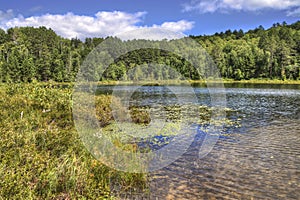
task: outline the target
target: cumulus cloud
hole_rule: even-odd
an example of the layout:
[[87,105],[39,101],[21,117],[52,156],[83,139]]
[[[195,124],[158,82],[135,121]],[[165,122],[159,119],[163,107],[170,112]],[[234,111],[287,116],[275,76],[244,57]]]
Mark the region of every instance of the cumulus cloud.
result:
[[198,11],[202,13],[212,13],[218,11],[222,12],[226,12],[230,10],[247,11],[254,11],[266,9],[285,10],[287,10],[287,14],[296,8],[296,11],[300,6],[300,0],[192,0],[191,2],[183,5],[183,11],[187,12],[190,11]]
[[[181,21],[173,22],[165,22],[159,26],[156,27],[160,27],[171,31],[178,32],[184,32],[184,31],[192,29],[194,25],[194,22],[183,20],[179,20]],[[154,26],[155,28],[155,25]]]
[[[44,26],[52,29],[58,34],[64,37],[69,38],[78,38],[83,39],[87,37],[104,37],[114,35],[121,32],[124,32],[138,29],[144,26],[138,24],[142,22],[147,12],[128,13],[119,11],[108,12],[102,11],[95,14],[94,16],[78,15],[72,13],[62,14],[64,15],[56,14],[44,14],[46,15],[28,17],[26,18],[20,15],[18,17],[14,17],[12,10],[5,12],[0,12],[0,17],[7,19],[0,22],[0,27],[6,29],[12,27],[32,26],[35,27]],[[166,22],[161,25],[153,25],[153,27],[161,27],[170,30],[178,32],[183,32],[192,28],[193,28],[193,22],[185,21],[186,20],[181,20],[177,22]],[[8,15],[11,13],[13,15]]]

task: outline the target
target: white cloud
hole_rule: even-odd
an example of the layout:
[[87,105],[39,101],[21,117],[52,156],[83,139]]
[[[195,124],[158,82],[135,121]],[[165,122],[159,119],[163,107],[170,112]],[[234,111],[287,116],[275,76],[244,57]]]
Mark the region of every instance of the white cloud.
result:
[[287,13],[287,16],[298,17],[300,17],[300,7],[298,8],[293,10],[289,10]]
[[[139,25],[143,20],[147,12],[128,13],[119,11],[109,12],[102,11],[95,14],[95,16],[77,15],[72,13],[62,14],[64,15],[56,14],[44,14],[46,15],[28,17],[26,18],[20,15],[18,17],[14,17],[13,13],[10,9],[9,11],[5,12],[0,11],[0,17],[7,19],[0,22],[0,27],[6,29],[12,27],[32,26],[35,27],[44,26],[52,29],[58,34],[64,37],[69,38],[78,38],[83,39],[87,37],[104,37],[114,35],[118,33],[123,32],[135,30],[146,26]],[[185,20],[181,20],[177,22],[166,22],[161,25],[153,25],[153,27],[159,27],[178,32],[183,32],[192,28],[193,28],[193,23]]]
[[212,13],[217,11],[222,12],[227,12],[228,10],[247,11],[254,11],[266,9],[285,10],[290,11],[291,9],[298,8],[300,7],[300,0],[192,0],[191,2],[183,5],[183,11],[187,12],[190,11],[198,11],[202,13]]
[[3,11],[0,10],[0,22],[4,22],[14,17],[14,15],[13,10],[9,9],[10,10],[5,11],[7,12]]
[[116,11],[114,12],[100,12],[96,13],[94,17],[89,16],[77,15],[72,13],[68,13],[63,15],[58,15],[47,14],[40,16],[34,16],[26,18],[20,16],[16,18],[12,18],[4,23],[5,28],[19,26],[19,27],[26,26],[32,26],[36,27],[41,26],[45,26],[51,28],[55,31],[60,35],[64,37],[70,38],[75,37],[81,38],[90,37],[103,37],[109,35],[114,34],[121,31],[128,31],[134,29],[136,24],[141,21],[141,17],[146,14],[144,12],[140,12],[132,14],[121,12]]
[[185,35],[181,33],[176,32],[163,28],[159,27],[152,26],[154,27],[142,27],[129,32],[125,32],[115,35],[119,38],[123,40],[143,39],[150,40],[161,40],[165,39],[169,40],[183,38]]
[[[187,30],[191,30],[193,28],[194,24],[194,22],[183,20],[179,20],[181,21],[173,22],[165,22],[159,26],[157,26],[171,31],[178,32],[183,32]],[[155,25],[154,26],[155,28]]]

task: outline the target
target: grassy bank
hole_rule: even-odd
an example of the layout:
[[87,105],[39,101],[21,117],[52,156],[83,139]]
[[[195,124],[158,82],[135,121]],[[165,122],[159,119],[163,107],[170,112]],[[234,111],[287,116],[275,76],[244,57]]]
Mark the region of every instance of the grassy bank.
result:
[[198,83],[203,84],[207,82],[215,82],[229,83],[234,83],[251,84],[291,84],[300,85],[300,80],[287,80],[269,79],[259,79],[241,80],[228,79],[214,80],[209,80],[209,78],[206,82],[206,80],[191,80],[188,82],[193,83]]
[[[77,199],[81,198],[90,199],[114,199],[112,192],[112,184],[116,182],[121,185],[120,190],[129,190],[132,188],[145,188],[146,176],[143,174],[135,174],[118,172],[105,166],[92,157],[83,145],[74,127],[72,116],[72,107],[71,100],[72,86],[67,84],[62,87],[57,84],[2,84],[0,87],[0,161],[0,198],[7,199],[21,199],[25,198],[34,199]],[[98,110],[102,116],[109,116],[108,110],[100,107]],[[109,96],[101,96],[102,101],[109,100]]]
[[[269,79],[256,79],[244,80],[224,79],[209,79],[205,80],[162,80],[154,81],[156,80],[144,81],[135,81],[137,82],[131,81],[119,81],[121,82],[115,81],[101,81],[93,84],[104,85],[135,85],[133,84],[146,85],[154,86],[157,85],[176,85],[195,84],[206,84],[207,82],[216,83],[228,83],[228,84],[232,83],[253,84],[280,84],[284,85],[284,84],[288,85],[289,84],[300,85],[300,80],[289,80]],[[73,83],[68,83],[66,84],[73,85]]]
[[231,79],[225,79],[224,78],[223,83],[241,83],[258,84],[300,84],[300,80],[286,80],[270,79],[257,79],[243,80],[239,80],[239,81]]
[[[137,85],[135,84],[144,85],[148,85],[152,86],[161,85],[176,85],[195,84],[206,84],[207,82],[218,83],[228,83],[228,84],[232,83],[253,84],[280,84],[284,85],[284,84],[288,85],[289,84],[300,85],[300,80],[290,80],[268,79],[256,79],[244,80],[224,79],[210,79],[206,80],[161,80],[155,81],[157,80],[143,81],[114,81],[110,80],[108,81],[90,82],[86,82],[81,84],[87,84],[108,85]],[[59,82],[38,82],[38,85],[46,87],[50,85],[53,87],[64,87],[71,88],[75,85],[80,83],[68,82],[61,83]],[[7,85],[2,83],[0,83],[0,87],[2,85]]]

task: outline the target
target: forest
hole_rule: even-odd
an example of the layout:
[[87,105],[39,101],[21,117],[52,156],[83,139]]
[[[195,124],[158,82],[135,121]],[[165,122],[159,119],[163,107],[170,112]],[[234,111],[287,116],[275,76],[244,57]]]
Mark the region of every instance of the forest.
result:
[[[272,28],[266,29],[261,26],[255,29],[245,32],[242,30],[228,30],[213,35],[189,36],[201,45],[211,57],[219,69],[222,78],[238,80],[263,79],[296,80],[300,80],[300,21],[289,25],[286,22],[273,24]],[[0,29],[0,82],[9,83],[40,81],[71,82],[75,81],[79,69],[86,56],[98,45],[107,38],[86,38],[83,42],[77,38],[69,39],[60,37],[52,30],[45,27],[33,28],[35,27],[15,27],[7,30],[7,31]],[[142,65],[152,68],[151,63],[164,63],[180,72],[185,78],[193,80],[200,80],[204,78],[204,75],[193,69],[192,65],[184,59],[173,53],[167,52],[157,49],[140,49],[142,50],[130,52],[117,59],[107,68],[102,77],[95,77],[92,79],[107,80],[116,80],[121,78],[130,69],[135,69],[135,73],[138,78],[144,75],[143,71],[137,68]],[[157,77],[172,78],[172,74],[156,74]],[[126,41],[117,40],[115,44],[117,49],[122,42],[131,43]],[[141,41],[145,43],[150,41]]]

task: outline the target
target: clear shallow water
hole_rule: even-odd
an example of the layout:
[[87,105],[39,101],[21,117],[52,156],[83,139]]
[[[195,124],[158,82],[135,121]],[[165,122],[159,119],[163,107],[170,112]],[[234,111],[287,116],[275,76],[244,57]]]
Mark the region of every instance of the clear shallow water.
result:
[[[198,159],[198,153],[203,137],[199,132],[188,151],[179,159],[169,166],[150,174],[150,193],[144,198],[149,199],[300,199],[300,87],[293,85],[289,86],[271,85],[248,85],[226,84],[226,97],[227,107],[236,110],[236,117],[241,118],[241,128],[230,129],[225,137],[221,137],[208,156],[202,159]],[[183,98],[188,95],[184,92],[184,86],[172,86],[172,91],[160,86],[143,87],[133,94],[131,104],[140,105],[173,104],[178,103],[178,96]],[[208,90],[200,85],[195,85],[194,90],[198,98],[199,104],[210,105],[210,98]],[[107,93],[111,88],[106,86],[100,89]],[[209,92],[218,93],[223,90],[215,89]]]
[[178,160],[171,165],[153,174],[151,189],[151,199],[157,196],[161,199],[262,199],[299,199],[300,195],[299,189],[300,187],[300,141],[299,136],[300,130],[299,121],[277,121],[265,127],[250,129],[247,133],[233,134],[229,137],[220,139],[210,154],[203,159],[197,159],[197,142]]

